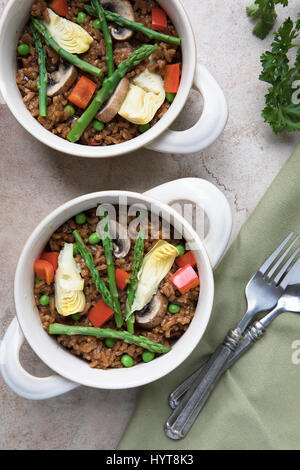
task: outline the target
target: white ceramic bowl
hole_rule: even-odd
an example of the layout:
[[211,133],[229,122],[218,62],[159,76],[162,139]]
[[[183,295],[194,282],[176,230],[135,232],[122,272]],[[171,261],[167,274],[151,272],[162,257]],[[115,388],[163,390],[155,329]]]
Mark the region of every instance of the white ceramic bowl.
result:
[[[103,147],[85,146],[71,143],[51,133],[44,128],[30,115],[25,106],[16,84],[16,49],[17,41],[23,28],[29,17],[29,11],[32,0],[10,0],[5,9],[0,22],[0,88],[3,96],[9,108],[21,125],[31,134],[43,143],[61,152],[76,156],[94,158],[112,157],[134,151],[142,147],[146,147],[159,152],[182,153],[198,152],[215,141],[224,129],[228,115],[227,104],[223,93],[219,86],[204,66],[197,64],[195,40],[190,22],[180,0],[158,0],[159,4],[164,8],[173,22],[182,40],[183,66],[181,83],[179,91],[170,109],[158,123],[145,133],[125,143]],[[182,110],[192,87],[198,90],[203,96],[204,104],[203,113],[197,124],[190,129],[182,132],[170,131],[169,127]]]
[[[63,205],[46,217],[38,226],[26,242],[18,263],[15,278],[15,301],[17,317],[12,322],[1,343],[0,358],[1,373],[5,381],[17,394],[30,399],[44,399],[58,395],[81,385],[106,389],[121,389],[135,387],[154,381],[167,374],[181,364],[197,345],[205,330],[210,317],[214,294],[212,267],[216,265],[226,248],[231,231],[232,223],[231,213],[227,200],[217,188],[207,181],[194,178],[188,178],[164,184],[142,195],[125,191],[107,191],[82,196]],[[33,294],[33,263],[43,250],[52,233],[67,220],[82,211],[95,207],[99,202],[118,203],[120,196],[127,196],[129,204],[136,203],[143,203],[154,212],[177,227],[182,223],[185,239],[192,243],[196,255],[201,283],[200,295],[195,315],[189,327],[182,337],[175,343],[170,352],[157,358],[148,364],[141,363],[131,368],[103,370],[92,369],[86,361],[72,355],[42,329]],[[168,205],[174,201],[187,199],[193,201],[205,211],[209,220],[209,232],[203,243],[189,223],[177,212]],[[56,374],[46,378],[33,377],[24,370],[19,361],[19,351],[25,337],[34,351]]]

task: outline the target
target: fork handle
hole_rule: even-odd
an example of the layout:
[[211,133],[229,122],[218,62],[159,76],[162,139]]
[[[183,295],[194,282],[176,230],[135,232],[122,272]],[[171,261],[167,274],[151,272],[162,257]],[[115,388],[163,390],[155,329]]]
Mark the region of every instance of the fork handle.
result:
[[[253,326],[250,327],[244,335],[232,357],[225,363],[223,371],[225,372],[229,368],[246,352],[251,348],[254,343],[264,335],[265,329],[260,322],[256,322]],[[208,369],[209,359],[204,364],[189,377],[184,381],[170,394],[169,399],[169,404],[172,409],[175,409],[179,404],[186,392],[192,388],[197,388],[196,387],[203,379]],[[218,351],[222,345],[220,345],[216,351]]]
[[208,362],[207,360],[206,362],[190,376],[179,385],[169,396],[169,403],[170,407],[174,410],[179,404],[186,392],[201,381],[204,377],[207,370],[205,366],[209,363]]
[[[239,343],[242,338],[236,330],[231,330],[220,347],[216,350],[209,360],[207,366],[207,370],[202,380],[195,389],[193,386],[186,395],[178,407],[174,410],[165,426],[165,431],[168,437],[175,439],[181,439],[186,435],[205,403],[210,394],[223,372],[224,365],[234,353]],[[201,398],[201,409],[198,403]]]
[[[169,404],[172,409],[175,409],[179,404],[182,398],[186,392],[192,388],[196,388],[196,387],[205,376],[208,370],[209,362],[210,357],[205,363],[190,376],[179,385],[169,396]],[[216,350],[215,353],[219,352],[222,345],[221,343]]]

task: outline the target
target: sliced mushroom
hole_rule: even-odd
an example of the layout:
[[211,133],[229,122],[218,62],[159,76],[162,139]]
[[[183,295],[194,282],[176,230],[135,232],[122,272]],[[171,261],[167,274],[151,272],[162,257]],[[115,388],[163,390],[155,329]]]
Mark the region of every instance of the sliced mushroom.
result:
[[[123,17],[132,21],[135,21],[135,16],[134,11],[131,4],[129,0],[99,0],[105,9],[118,14]],[[120,26],[114,25],[115,26],[110,26],[110,30],[112,35],[114,39],[118,40],[123,41],[127,40],[132,37],[133,31],[126,28]]]
[[49,77],[47,90],[47,94],[50,98],[57,95],[68,90],[72,86],[76,80],[78,75],[77,69],[73,65],[67,64],[62,63],[59,67],[58,71],[53,72]]
[[126,97],[129,87],[129,81],[125,76],[121,81],[115,90],[113,94],[104,106],[97,115],[97,119],[105,123],[112,121],[119,111],[123,102]]
[[131,244],[128,234],[127,229],[117,222],[115,221],[111,221],[110,224],[110,230],[113,238],[114,252],[114,256],[119,259],[122,258],[126,257],[130,250]]
[[[114,220],[110,220],[110,234],[113,241],[114,251],[114,256],[118,259],[126,257],[130,250],[131,246],[131,242],[128,235],[127,229],[120,224]],[[101,238],[101,220],[96,228],[96,231]],[[96,215],[99,215],[98,210]]]
[[149,304],[145,306],[143,310],[140,311],[135,314],[135,318],[138,325],[142,328],[146,329],[150,329],[155,327],[159,325],[162,321],[167,311],[168,303],[167,298],[158,291],[154,296]]

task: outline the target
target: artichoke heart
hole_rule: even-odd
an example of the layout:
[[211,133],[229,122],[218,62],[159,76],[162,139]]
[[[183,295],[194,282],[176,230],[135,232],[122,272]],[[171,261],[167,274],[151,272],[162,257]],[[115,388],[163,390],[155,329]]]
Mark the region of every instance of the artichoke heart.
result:
[[119,111],[119,114],[130,122],[140,125],[147,124],[153,119],[157,111],[161,107],[165,100],[166,93],[165,93],[163,80],[160,75],[149,72],[147,69],[136,77],[134,77],[130,83],[129,90],[125,99]]
[[69,52],[75,54],[80,54],[86,52],[89,48],[92,42],[93,42],[93,38],[79,25],[73,22],[59,16],[55,14],[50,8],[47,9],[50,21],[49,24],[45,23],[45,25],[55,41],[64,49]]
[[59,256],[58,261],[58,268],[55,277],[55,302],[58,313],[63,316],[68,316],[73,314],[82,312],[85,308],[86,302],[85,296],[83,291],[84,285],[84,280],[82,279],[73,256],[73,244],[65,243],[64,247]]
[[147,255],[144,258],[140,272],[137,288],[133,305],[130,313],[141,310],[150,302],[157,290],[160,283],[169,272],[176,258],[179,254],[177,248],[163,240],[159,240]]

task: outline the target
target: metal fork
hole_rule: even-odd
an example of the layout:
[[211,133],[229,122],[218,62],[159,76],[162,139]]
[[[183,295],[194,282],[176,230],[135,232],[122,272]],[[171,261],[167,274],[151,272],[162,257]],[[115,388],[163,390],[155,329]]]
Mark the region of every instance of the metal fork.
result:
[[287,312],[300,313],[300,286],[299,282],[300,276],[300,261],[298,258],[298,261],[293,268],[293,270],[297,275],[297,284],[288,285],[283,294],[279,299],[276,307],[263,317],[248,328],[243,338],[232,359],[225,366],[227,370],[230,367],[261,338],[265,335],[266,329],[281,313]]
[[[287,312],[300,313],[300,283],[287,286],[283,294],[280,298],[275,308],[270,312],[258,321],[254,322],[246,331],[239,345],[231,359],[227,361],[223,370],[228,370],[233,365],[259,340],[264,337],[267,327],[282,313]],[[297,282],[299,282],[300,276],[300,259],[293,268],[297,273]]]
[[[224,372],[234,364],[244,354],[252,347],[254,343],[264,335],[266,324],[262,323],[263,318],[260,322],[256,322],[255,324],[248,328],[234,354],[230,360],[225,363]],[[206,362],[201,367],[189,377],[172,392],[170,396],[170,405],[174,410],[179,405],[180,401],[186,392],[190,389],[192,385],[199,384],[205,375],[205,368]],[[284,279],[283,284],[288,284],[288,286],[299,285],[300,277],[300,257],[289,271]],[[281,299],[282,297],[279,298],[278,304]],[[287,290],[286,288],[284,294],[285,294]]]
[[[203,367],[188,379],[188,383],[189,391],[183,390],[187,385],[187,381],[184,382],[184,387],[180,386],[170,395],[170,403],[172,407],[178,404],[165,425],[165,431],[168,437],[172,439],[180,439],[186,435],[209,397],[218,380],[226,369],[225,364],[230,362],[243,337],[245,331],[250,322],[258,312],[269,310],[274,307],[287,286],[286,276],[300,250],[300,246],[294,252],[293,247],[299,238],[299,234],[292,240],[294,234],[292,231],[266,261],[263,264],[249,282],[246,288],[246,295],[248,306],[247,311],[242,319],[234,330],[230,330],[223,342]],[[282,268],[277,272],[284,260],[288,255],[288,259]],[[185,395],[180,402],[180,398],[184,392]]]
[[[293,242],[289,244],[294,235],[292,231],[259,269],[248,283],[245,291],[247,303],[247,311],[237,327],[241,336],[250,322],[258,312],[269,310],[275,306],[278,299],[287,285],[294,283],[286,276],[278,287],[278,284],[282,277],[287,271],[300,250],[296,250],[283,267],[271,283],[270,280],[287,255],[292,249],[299,238],[299,234],[294,238]],[[196,387],[204,377],[208,367],[208,361],[197,370],[174,390],[169,397],[170,408],[174,409],[178,406],[182,398],[185,394],[192,386]],[[262,273],[267,273],[265,277],[269,284],[262,283],[264,277]],[[215,352],[215,355],[222,348],[222,343]],[[267,269],[276,261],[271,270]],[[285,252],[281,253],[285,248]]]
[[[296,236],[291,244],[288,244],[295,234],[292,231],[263,264],[247,284],[245,292],[247,303],[247,311],[237,327],[241,336],[250,322],[258,312],[268,310],[274,307],[287,284],[287,278],[283,279],[278,287],[278,284],[284,274],[299,252],[295,251],[292,258],[288,258],[286,263],[273,281],[271,282],[272,277],[286,256],[291,250],[299,238],[299,235]],[[178,406],[181,399],[186,392],[190,389],[192,385],[198,384],[205,374],[207,370],[208,360],[202,367],[195,372],[174,390],[169,397],[170,408],[174,409]],[[267,283],[264,282],[264,274],[268,273],[265,277]],[[276,261],[271,270],[267,271],[271,266]],[[222,344],[218,348],[216,352],[221,348]],[[281,255],[282,249],[284,251]]]

